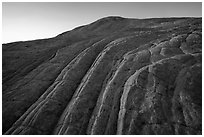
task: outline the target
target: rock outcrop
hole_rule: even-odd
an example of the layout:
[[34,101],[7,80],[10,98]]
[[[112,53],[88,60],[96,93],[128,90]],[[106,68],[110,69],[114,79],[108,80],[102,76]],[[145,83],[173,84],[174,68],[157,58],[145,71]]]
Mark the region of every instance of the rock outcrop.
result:
[[85,26],[82,26],[49,39],[3,44],[2,50],[3,62],[2,112],[3,134],[55,134],[59,135],[70,134],[92,134],[119,134],[135,135],[144,134],[202,134],[202,18],[163,18],[141,19],[129,19],[118,17],[107,17]]

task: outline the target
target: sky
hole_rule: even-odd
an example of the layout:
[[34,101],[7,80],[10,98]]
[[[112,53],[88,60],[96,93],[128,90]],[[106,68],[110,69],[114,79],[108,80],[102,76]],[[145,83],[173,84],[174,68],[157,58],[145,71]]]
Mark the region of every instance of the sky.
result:
[[140,2],[127,3],[123,2],[112,3],[98,2],[94,3],[86,2],[84,3],[58,2],[4,2],[2,4],[2,27],[3,43],[7,43],[12,42],[38,39],[47,38],[53,37],[66,31],[73,29],[78,26],[85,25],[107,16],[121,16],[127,18],[142,18],[165,17],[202,17],[202,3],[200,2],[189,3],[185,2],[171,2],[169,3],[165,2],[161,3],[157,2],[150,3],[149,1],[144,3]]

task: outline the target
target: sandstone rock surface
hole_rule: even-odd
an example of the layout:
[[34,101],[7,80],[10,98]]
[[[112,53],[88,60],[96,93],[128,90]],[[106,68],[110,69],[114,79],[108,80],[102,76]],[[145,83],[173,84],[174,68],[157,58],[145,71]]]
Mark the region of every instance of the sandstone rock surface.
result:
[[107,17],[92,23],[61,34],[53,38],[30,41],[9,43],[2,46],[3,63],[2,112],[3,134],[42,134],[55,134],[59,135],[74,134],[72,135],[98,134],[137,135],[146,134],[150,135],[159,134],[171,135],[176,134],[202,134],[202,18],[163,18],[141,19],[130,19],[119,17]]

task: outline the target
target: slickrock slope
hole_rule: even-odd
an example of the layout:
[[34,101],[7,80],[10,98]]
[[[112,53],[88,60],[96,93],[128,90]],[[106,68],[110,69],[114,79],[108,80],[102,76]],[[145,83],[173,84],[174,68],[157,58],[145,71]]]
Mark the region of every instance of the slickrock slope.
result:
[[202,18],[163,18],[141,19],[129,19],[118,17],[108,17],[99,20],[88,25],[82,26],[49,39],[3,44],[3,71],[2,110],[3,134],[83,134],[137,134],[202,134],[202,22]]

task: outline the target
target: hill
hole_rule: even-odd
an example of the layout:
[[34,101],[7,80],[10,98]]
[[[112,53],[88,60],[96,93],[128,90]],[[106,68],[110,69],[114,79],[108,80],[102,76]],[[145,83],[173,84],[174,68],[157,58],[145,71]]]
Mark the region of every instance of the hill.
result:
[[2,114],[3,134],[83,134],[162,134],[202,134],[202,18],[162,18],[140,19],[133,19],[111,16],[96,21],[92,23],[63,33],[53,38],[4,44],[2,46]]

